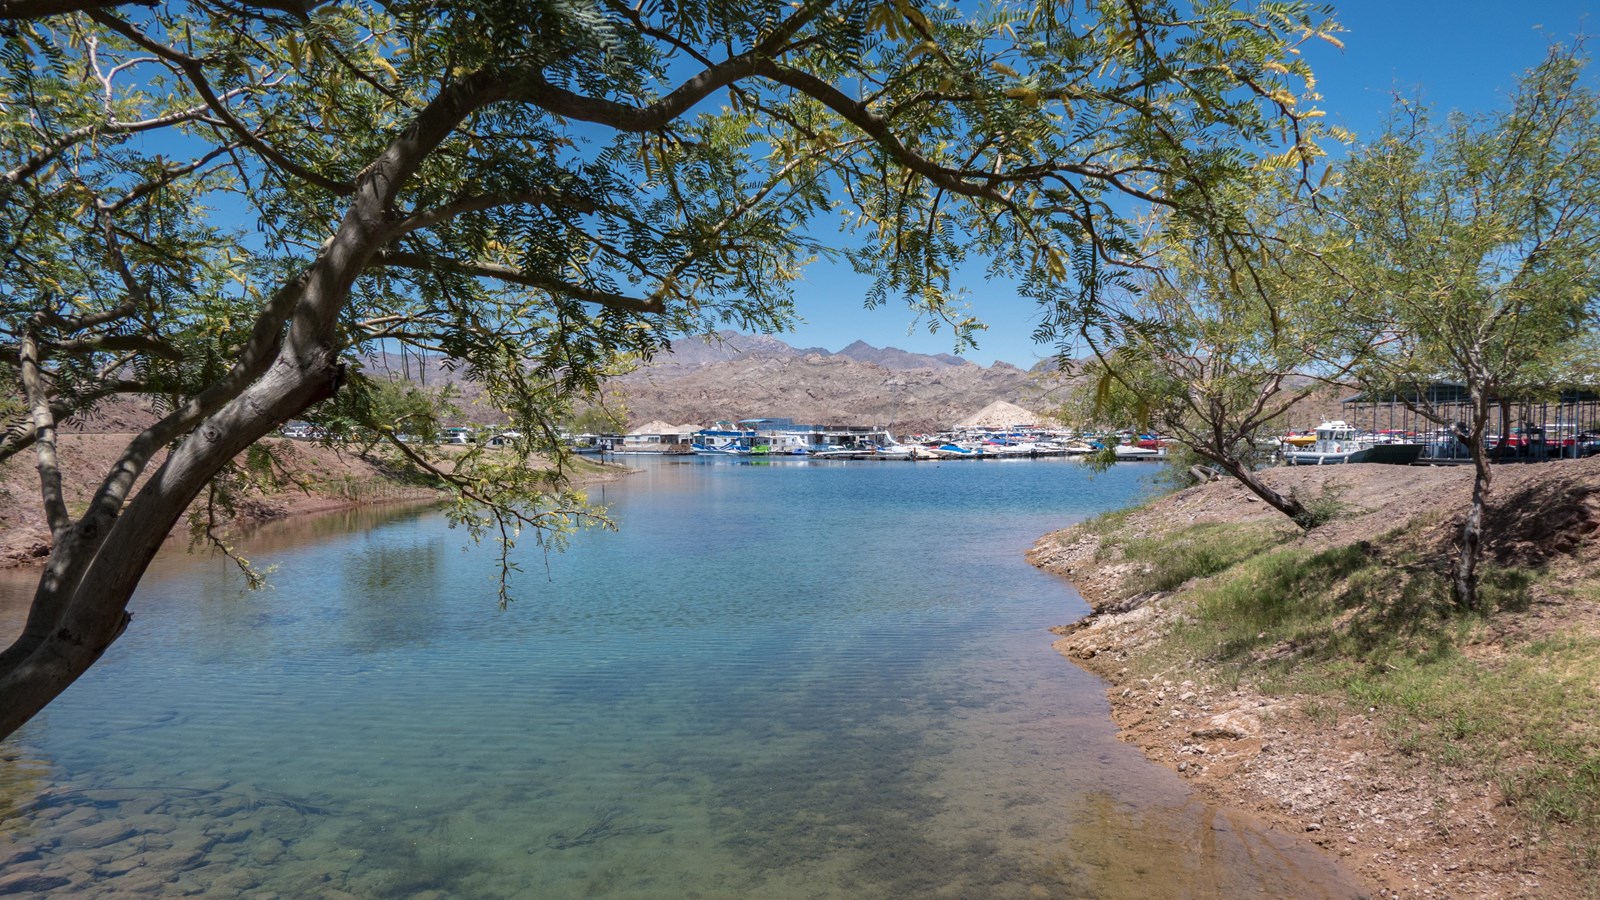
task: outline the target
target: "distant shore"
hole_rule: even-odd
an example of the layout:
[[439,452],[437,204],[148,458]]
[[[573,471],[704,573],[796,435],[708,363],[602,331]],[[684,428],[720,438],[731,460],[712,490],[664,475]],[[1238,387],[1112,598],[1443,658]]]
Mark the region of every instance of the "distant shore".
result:
[[[1600,721],[1592,686],[1552,711],[1518,700],[1566,679],[1568,666],[1590,674],[1600,669],[1600,458],[1498,469],[1489,516],[1486,569],[1502,607],[1485,617],[1444,612],[1433,584],[1446,564],[1471,485],[1471,469],[1365,465],[1271,469],[1263,477],[1279,490],[1337,499],[1345,514],[1305,536],[1231,479],[1197,486],[1045,536],[1028,552],[1031,563],[1069,578],[1095,612],[1057,631],[1059,652],[1108,681],[1108,697],[1122,737],[1220,803],[1246,808],[1306,836],[1341,858],[1383,897],[1538,897],[1591,895],[1598,879],[1584,864],[1600,841],[1595,819],[1575,823],[1545,812],[1545,796],[1566,796],[1577,809],[1589,809],[1576,765],[1562,757],[1542,758],[1532,734],[1548,727],[1576,730],[1580,747]],[[1550,658],[1545,642],[1580,650]]]
[[[425,484],[399,466],[378,457],[365,457],[346,448],[270,437],[265,442],[285,465],[278,486],[243,491],[229,524],[237,525],[388,503],[420,503],[445,500],[448,492]],[[0,568],[41,565],[51,549],[33,459],[26,451],[0,465]],[[69,433],[58,436],[65,491],[70,510],[80,511],[132,434],[119,433]],[[574,476],[574,484],[581,486],[615,480],[633,471],[622,465],[584,460],[582,470]],[[180,521],[173,535],[186,536],[186,525]]]

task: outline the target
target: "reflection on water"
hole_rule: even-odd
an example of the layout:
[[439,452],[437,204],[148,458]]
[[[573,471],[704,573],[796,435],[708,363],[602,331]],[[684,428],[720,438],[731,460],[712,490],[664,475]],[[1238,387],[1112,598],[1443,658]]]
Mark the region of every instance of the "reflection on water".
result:
[[255,553],[277,553],[331,538],[374,529],[386,524],[412,519],[428,514],[438,505],[430,501],[388,503],[337,510],[314,515],[262,521],[248,525],[242,535]]
[[[1091,481],[1070,461],[932,465],[740,465],[663,460],[604,490],[623,531],[583,535],[548,568],[529,558],[510,611],[495,608],[493,556],[427,510],[388,510],[368,519],[277,522],[253,534],[246,551],[261,564],[278,564],[271,591],[246,594],[225,562],[179,555],[159,558],[134,602],[134,627],[81,683],[4,746],[0,772],[0,877],[31,891],[288,896],[701,897],[1353,896],[1347,881],[1314,848],[1199,804],[1174,777],[1115,740],[1099,684],[1053,654],[1045,629],[1083,610],[1060,582],[1026,566],[1020,552],[1039,533],[1137,494],[1139,469],[1120,469]],[[0,578],[0,618],[20,623],[8,585],[25,600],[30,584]]]

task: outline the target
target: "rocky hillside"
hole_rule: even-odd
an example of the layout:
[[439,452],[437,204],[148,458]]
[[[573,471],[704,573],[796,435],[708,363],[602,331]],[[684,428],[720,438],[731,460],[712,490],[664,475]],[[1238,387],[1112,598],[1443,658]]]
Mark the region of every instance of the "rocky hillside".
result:
[[632,422],[658,420],[704,424],[720,419],[779,416],[806,422],[885,424],[907,433],[948,426],[996,400],[1005,400],[1038,412],[1047,412],[1059,404],[1052,396],[1061,379],[1025,371],[1002,361],[986,368],[954,356],[917,354],[894,348],[876,348],[859,341],[834,354],[816,349],[797,350],[771,337],[753,338],[724,332],[719,342],[680,342],[674,353],[616,381]]
[[[705,425],[718,420],[766,416],[791,418],[802,422],[885,424],[904,434],[946,426],[1002,399],[1044,414],[1055,408],[1061,379],[1044,370],[1026,371],[1003,362],[987,367],[947,354],[918,354],[895,348],[877,348],[859,340],[836,353],[819,348],[796,348],[775,337],[724,332],[707,338],[684,339],[645,367],[611,382],[632,425],[654,420]],[[387,355],[370,360],[367,368],[426,383],[458,385],[467,419],[485,422],[497,420],[497,413],[474,402],[480,394],[441,360]]]

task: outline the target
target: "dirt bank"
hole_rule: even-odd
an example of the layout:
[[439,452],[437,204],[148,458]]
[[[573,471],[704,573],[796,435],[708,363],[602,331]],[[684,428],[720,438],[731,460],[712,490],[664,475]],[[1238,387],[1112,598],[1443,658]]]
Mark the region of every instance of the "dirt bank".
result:
[[[1571,897],[1593,895],[1594,824],[1538,817],[1507,799],[1527,752],[1502,736],[1489,750],[1443,735],[1425,745],[1398,702],[1365,704],[1349,686],[1360,678],[1380,697],[1386,672],[1361,673],[1361,658],[1338,658],[1326,636],[1281,640],[1261,632],[1262,642],[1244,652],[1194,652],[1197,605],[1238,567],[1152,591],[1149,573],[1160,553],[1137,549],[1185,534],[1212,541],[1253,540],[1277,552],[1385,558],[1387,567],[1437,570],[1447,564],[1456,523],[1470,496],[1470,469],[1346,466],[1272,470],[1264,478],[1275,487],[1314,497],[1329,486],[1347,508],[1339,519],[1303,537],[1232,480],[1186,489],[1121,516],[1046,535],[1029,553],[1031,563],[1069,578],[1096,612],[1059,631],[1058,651],[1110,681],[1109,698],[1123,737],[1221,803],[1242,807],[1301,832],[1343,859],[1383,897]],[[1596,526],[1600,524],[1600,459],[1498,469],[1486,542],[1489,560],[1535,574],[1521,608],[1448,622],[1442,655],[1478,671],[1499,671],[1532,657],[1524,649],[1555,636],[1575,647],[1599,646],[1600,628],[1600,591],[1596,591]],[[1570,728],[1582,728],[1600,718],[1595,683],[1577,685]],[[1334,673],[1326,687],[1300,676],[1300,667]],[[1352,605],[1332,620],[1339,629],[1366,614]],[[1243,550],[1241,561],[1262,558],[1264,551]]]
[[[267,439],[260,444],[273,452],[274,481],[244,490],[231,518],[244,523],[336,510],[374,503],[415,502],[443,499],[446,493],[407,477],[401,468],[336,447],[282,439]],[[33,455],[26,451],[0,464],[0,567],[39,564],[48,555],[50,547]],[[65,497],[70,511],[80,513],[133,433],[67,433],[58,438]],[[588,471],[577,480],[582,485],[619,478],[630,470],[616,465],[604,471]],[[184,536],[188,529],[181,523],[174,535]],[[145,471],[153,472],[161,462],[158,457]]]

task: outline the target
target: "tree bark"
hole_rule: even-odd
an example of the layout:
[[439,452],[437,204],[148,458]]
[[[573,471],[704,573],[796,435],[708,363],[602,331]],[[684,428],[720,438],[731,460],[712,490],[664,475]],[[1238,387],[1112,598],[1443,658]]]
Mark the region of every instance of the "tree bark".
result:
[[1299,500],[1291,496],[1285,496],[1264,483],[1254,472],[1238,460],[1222,455],[1209,453],[1196,448],[1201,454],[1214,462],[1266,503],[1290,518],[1295,524],[1303,529],[1309,529],[1309,512]]
[[[1485,509],[1492,479],[1489,456],[1485,447],[1485,435],[1489,405],[1486,391],[1476,383],[1470,388],[1475,421],[1470,424],[1466,438],[1473,461],[1475,474],[1471,506],[1462,525],[1457,558],[1452,568],[1452,592],[1455,603],[1462,609],[1474,610],[1478,606],[1477,583],[1477,566],[1481,558],[1482,529]],[[1502,422],[1502,430],[1508,432],[1507,423]],[[1502,437],[1501,446],[1505,446],[1506,433]]]

